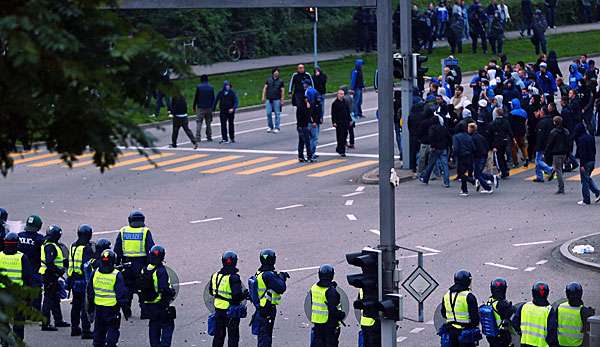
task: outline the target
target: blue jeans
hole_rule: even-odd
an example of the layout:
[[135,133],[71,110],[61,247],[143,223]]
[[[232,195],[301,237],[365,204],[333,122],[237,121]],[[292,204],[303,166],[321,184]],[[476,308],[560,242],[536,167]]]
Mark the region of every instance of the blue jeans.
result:
[[362,105],[363,97],[363,90],[362,88],[358,88],[354,91],[353,106],[353,110],[356,116],[359,117],[363,117]]
[[436,37],[439,39],[443,38],[445,35],[446,30],[447,22],[438,22],[436,30]]
[[316,124],[318,125],[315,127],[311,125],[309,125],[310,131],[310,145],[311,151],[313,158],[315,157],[317,148],[320,130],[320,124]]
[[304,156],[304,149],[306,146],[307,158],[306,156],[307,160],[312,158],[312,154],[310,144],[310,129],[307,125],[306,127],[299,127],[297,128],[298,136],[298,158],[301,159],[305,158]]
[[[280,130],[280,125],[281,105],[281,101],[279,100],[267,100],[265,104],[266,108],[268,126],[271,130],[276,129]],[[272,113],[275,113],[275,122],[273,123]]]
[[401,138],[402,130],[400,126],[399,122],[394,122],[395,133],[395,137],[399,152],[400,157],[402,157],[402,143]]
[[486,164],[487,158],[480,158],[482,159],[478,159],[474,160],[474,174],[476,179],[479,180],[480,184],[484,190],[490,190],[491,186],[486,182],[489,181],[493,181],[493,176],[484,172],[484,169]]
[[539,180],[543,180],[543,172],[548,173],[546,174],[551,174],[553,170],[551,166],[550,166],[544,161],[543,157],[543,153],[539,151],[536,152],[535,161],[536,166],[535,170],[536,174],[536,178]]
[[450,182],[449,181],[448,154],[447,150],[439,150],[431,150],[429,154],[428,163],[420,178],[422,179],[424,183],[428,183],[432,172],[435,165],[442,172],[443,182],[445,186],[449,186]]
[[596,163],[592,161],[581,165],[580,170],[580,174],[582,190],[582,194],[584,203],[589,204],[590,202],[590,189],[596,196],[600,195],[600,191],[599,189],[591,177],[591,174]]

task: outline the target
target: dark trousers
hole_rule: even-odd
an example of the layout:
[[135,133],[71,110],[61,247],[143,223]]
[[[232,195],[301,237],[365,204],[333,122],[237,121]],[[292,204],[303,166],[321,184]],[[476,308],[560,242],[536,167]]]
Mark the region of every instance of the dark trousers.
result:
[[450,47],[450,50],[451,54],[460,53],[462,53],[462,40],[458,38],[448,38],[448,42]]
[[33,299],[30,306],[38,311],[41,311],[42,295],[41,291],[42,287],[42,281],[41,276],[37,271],[40,269],[34,269],[34,274],[32,274],[32,288],[38,288],[40,289],[40,293],[37,297]]
[[72,329],[78,328],[81,322],[82,331],[87,332],[91,331],[91,325],[89,321],[88,317],[85,311],[85,292],[77,292],[73,291],[72,294],[71,321]]
[[483,189],[488,191],[492,189],[492,187],[486,182],[489,181],[493,181],[493,176],[489,174],[484,173],[485,163],[486,165],[487,158],[482,158],[478,159],[474,159],[474,174],[476,179],[480,182],[481,186]]
[[358,30],[358,40],[357,51],[369,51],[369,32],[367,27],[365,26],[361,26]]
[[542,37],[538,38],[534,38],[533,41],[535,49],[536,55],[540,55],[540,51],[545,54],[547,53],[547,41],[545,35]]
[[346,127],[341,126],[338,124],[336,128],[336,138],[337,142],[336,151],[339,154],[343,154],[345,153],[346,145],[346,139],[348,135],[348,128]]
[[368,327],[360,327],[363,333],[364,341],[364,347],[381,347],[381,331],[380,322],[376,321],[375,325]]
[[590,190],[596,196],[600,196],[600,191],[590,175],[594,169],[595,163],[596,162],[593,161],[585,163],[581,163],[580,172],[580,176],[582,191],[583,202],[587,204],[591,203]]
[[164,314],[163,316],[156,319],[149,319],[149,339],[151,347],[170,347],[175,326],[174,320],[166,318]]
[[501,38],[489,38],[489,41],[492,52],[494,54],[502,53],[503,49],[503,39]]
[[222,110],[220,113],[220,117],[221,129],[222,140],[226,141],[230,140],[234,141],[235,137],[234,122],[234,118],[235,112],[230,113],[226,110]]
[[547,22],[549,27],[554,27],[555,25],[555,7],[546,7],[546,12]]
[[312,330],[312,338],[311,342],[310,347],[338,347],[339,343],[340,329],[330,325],[326,324],[315,324]]
[[42,313],[45,318],[45,324],[49,325],[51,320],[50,315],[52,314],[55,323],[58,322],[62,322],[63,318],[60,305],[60,299],[58,291],[58,280],[54,278],[48,278],[44,280],[44,292],[42,306]]
[[523,16],[522,19],[521,33],[523,33],[526,31],[527,31],[527,35],[531,35],[532,29],[533,29],[532,22],[532,17],[528,16]]
[[475,181],[473,177],[473,162],[472,157],[459,157],[457,161],[457,177],[461,182],[461,191],[464,193],[468,193],[467,183],[475,184]]
[[189,122],[188,117],[181,117],[173,116],[173,120],[172,141],[172,145],[175,146],[177,145],[177,141],[180,128],[183,128],[185,133],[193,144],[196,144],[196,141],[194,137],[193,133],[189,127]]
[[215,334],[213,338],[212,347],[223,347],[225,342],[225,338],[227,335],[228,347],[237,347],[239,343],[239,329],[240,319],[232,319],[227,317],[227,310],[216,309],[215,315],[216,329]]
[[450,346],[453,347],[475,347],[476,345],[471,343],[467,344],[463,343],[459,343],[459,338],[461,331],[462,330],[456,329],[449,329],[450,339]]
[[354,127],[355,127],[354,125],[348,128],[349,140],[349,145],[354,145],[355,141]]
[[535,160],[535,156],[536,138],[536,134],[534,133],[532,134],[528,134],[527,137],[528,146],[527,149],[528,154],[528,158],[530,162],[534,162]]
[[496,160],[496,164],[503,178],[508,176],[509,175],[509,171],[508,167],[506,153],[507,155],[506,149],[507,145],[499,145],[496,149],[495,154]]
[[304,159],[304,148],[306,148],[307,155],[306,159],[311,159],[312,155],[310,143],[310,126],[304,127],[297,127],[298,137],[298,159]]
[[120,328],[121,316],[118,307],[114,307],[96,306],[96,314],[95,312],[93,347],[116,347],[118,343],[120,335]]
[[487,52],[487,48],[486,37],[485,32],[481,32],[481,33],[473,31],[470,34],[472,41],[472,52],[476,54],[478,39],[482,40],[481,41],[481,46],[483,50],[484,54],[485,53]]
[[[123,259],[123,263],[131,263],[131,269],[123,270],[122,272],[125,283],[125,285],[128,290],[129,306],[131,306],[133,299],[134,294],[138,292],[137,283],[136,285],[137,279],[140,275],[141,271],[147,264],[146,257],[131,257]],[[138,301],[140,308],[142,305],[142,301],[138,296]]]
[[259,332],[257,338],[257,347],[272,347],[272,337],[273,331],[276,315],[276,307],[271,305],[272,306],[260,308],[258,314],[260,315],[259,326]]

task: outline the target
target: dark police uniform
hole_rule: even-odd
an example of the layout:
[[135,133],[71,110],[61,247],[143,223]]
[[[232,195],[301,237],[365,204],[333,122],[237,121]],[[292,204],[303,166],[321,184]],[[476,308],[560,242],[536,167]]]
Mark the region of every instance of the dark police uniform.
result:
[[313,285],[310,290],[311,302],[311,321],[314,325],[312,331],[311,347],[337,347],[339,343],[340,329],[340,323],[346,315],[341,309],[339,293],[335,290],[336,284],[330,280],[321,280]]
[[[3,250],[5,251],[0,252],[0,274],[4,275],[10,278],[13,283],[18,285],[30,287],[32,286],[32,277],[33,273],[31,264],[28,259],[27,256],[20,252],[14,252]],[[12,328],[13,332],[22,340],[24,340],[24,326],[21,324],[14,324]],[[21,313],[17,312],[15,316],[15,321],[24,321]],[[8,341],[2,341],[3,345],[6,345]]]
[[39,272],[42,276],[42,280],[44,285],[44,290],[42,312],[46,319],[45,324],[50,325],[50,312],[54,319],[55,325],[64,325],[60,304],[59,289],[60,291],[58,280],[64,273],[67,266],[65,256],[59,244],[48,239],[43,245],[43,252],[41,256],[41,266]]
[[259,333],[257,337],[257,347],[272,347],[272,335],[277,311],[277,307],[281,302],[281,296],[286,290],[286,283],[284,277],[280,274],[276,273],[273,266],[263,265],[258,269],[256,276],[258,281],[258,294],[260,299],[260,305],[258,309],[259,321]]
[[[44,241],[44,236],[36,231],[24,231],[19,233],[18,232],[19,242],[18,251],[26,255],[31,264],[32,270],[32,281],[31,286],[35,288],[41,288],[42,286],[41,274],[39,272],[41,260],[41,248]],[[39,296],[32,301],[32,307],[40,312],[41,309],[41,296]]]
[[85,288],[86,284],[83,269],[83,265],[92,259],[93,255],[93,251],[89,242],[82,243],[84,242],[77,241],[71,245],[70,251],[68,273],[70,286],[72,291],[72,300],[71,317],[72,331],[78,331],[80,323],[84,334],[88,336],[91,334],[91,325],[85,310]]
[[216,330],[212,344],[213,347],[223,347],[226,335],[228,340],[228,347],[237,347],[239,343],[239,330],[240,318],[228,318],[227,311],[231,305],[238,305],[245,298],[237,268],[230,266],[224,266],[219,272],[215,273],[211,277],[209,292],[215,297],[214,304],[215,308]]
[[142,278],[146,279],[146,276],[151,276],[154,291],[157,296],[153,299],[144,301],[142,308],[145,312],[145,316],[149,317],[149,338],[151,347],[170,347],[175,326],[174,323],[174,318],[169,308],[169,304],[173,299],[175,292],[171,285],[167,271],[163,264],[155,265],[149,264],[142,272]]

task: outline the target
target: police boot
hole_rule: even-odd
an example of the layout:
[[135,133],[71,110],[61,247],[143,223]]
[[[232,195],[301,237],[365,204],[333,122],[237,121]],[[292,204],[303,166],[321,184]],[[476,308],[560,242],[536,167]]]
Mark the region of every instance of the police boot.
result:
[[77,327],[72,327],[71,332],[71,336],[80,336],[82,333],[81,328]]
[[81,339],[86,340],[92,340],[93,338],[93,332],[89,331],[83,331],[81,335]]
[[55,326],[51,325],[42,325],[41,330],[44,331],[56,331],[58,330]]
[[59,322],[55,322],[55,327],[60,328],[70,327],[71,326],[70,323],[63,321],[57,321]]

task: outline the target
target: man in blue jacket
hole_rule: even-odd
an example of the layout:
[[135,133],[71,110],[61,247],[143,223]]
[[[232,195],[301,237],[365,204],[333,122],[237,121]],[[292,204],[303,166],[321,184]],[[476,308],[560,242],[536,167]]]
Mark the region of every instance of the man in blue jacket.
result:
[[553,76],[547,69],[547,64],[543,62],[539,66],[540,70],[536,74],[536,85],[539,89],[541,94],[545,96],[547,104],[554,101],[554,94],[558,91],[557,86],[555,80]]
[[583,75],[578,71],[578,65],[574,63],[569,66],[569,88],[575,90],[579,89],[580,86],[583,79]]
[[203,74],[200,78],[201,83],[197,85],[193,103],[193,111],[197,113],[197,119],[196,138],[197,142],[201,141],[202,122],[206,121],[206,135],[208,143],[212,141],[212,133],[211,124],[213,116],[213,108],[215,101],[215,94],[214,89],[208,82],[208,76]]
[[354,111],[355,115],[361,118],[364,117],[362,109],[363,93],[365,86],[364,82],[363,69],[364,61],[361,59],[357,59],[355,62],[355,67],[351,75],[351,80],[350,85],[351,93],[353,94],[354,106],[353,113]]
[[307,115],[309,118],[310,139],[309,144],[312,155],[308,160],[317,160],[316,150],[318,143],[319,133],[322,122],[321,111],[322,105],[320,101],[321,97],[320,93],[310,84],[310,80],[305,80],[304,86],[305,90],[305,96]]

